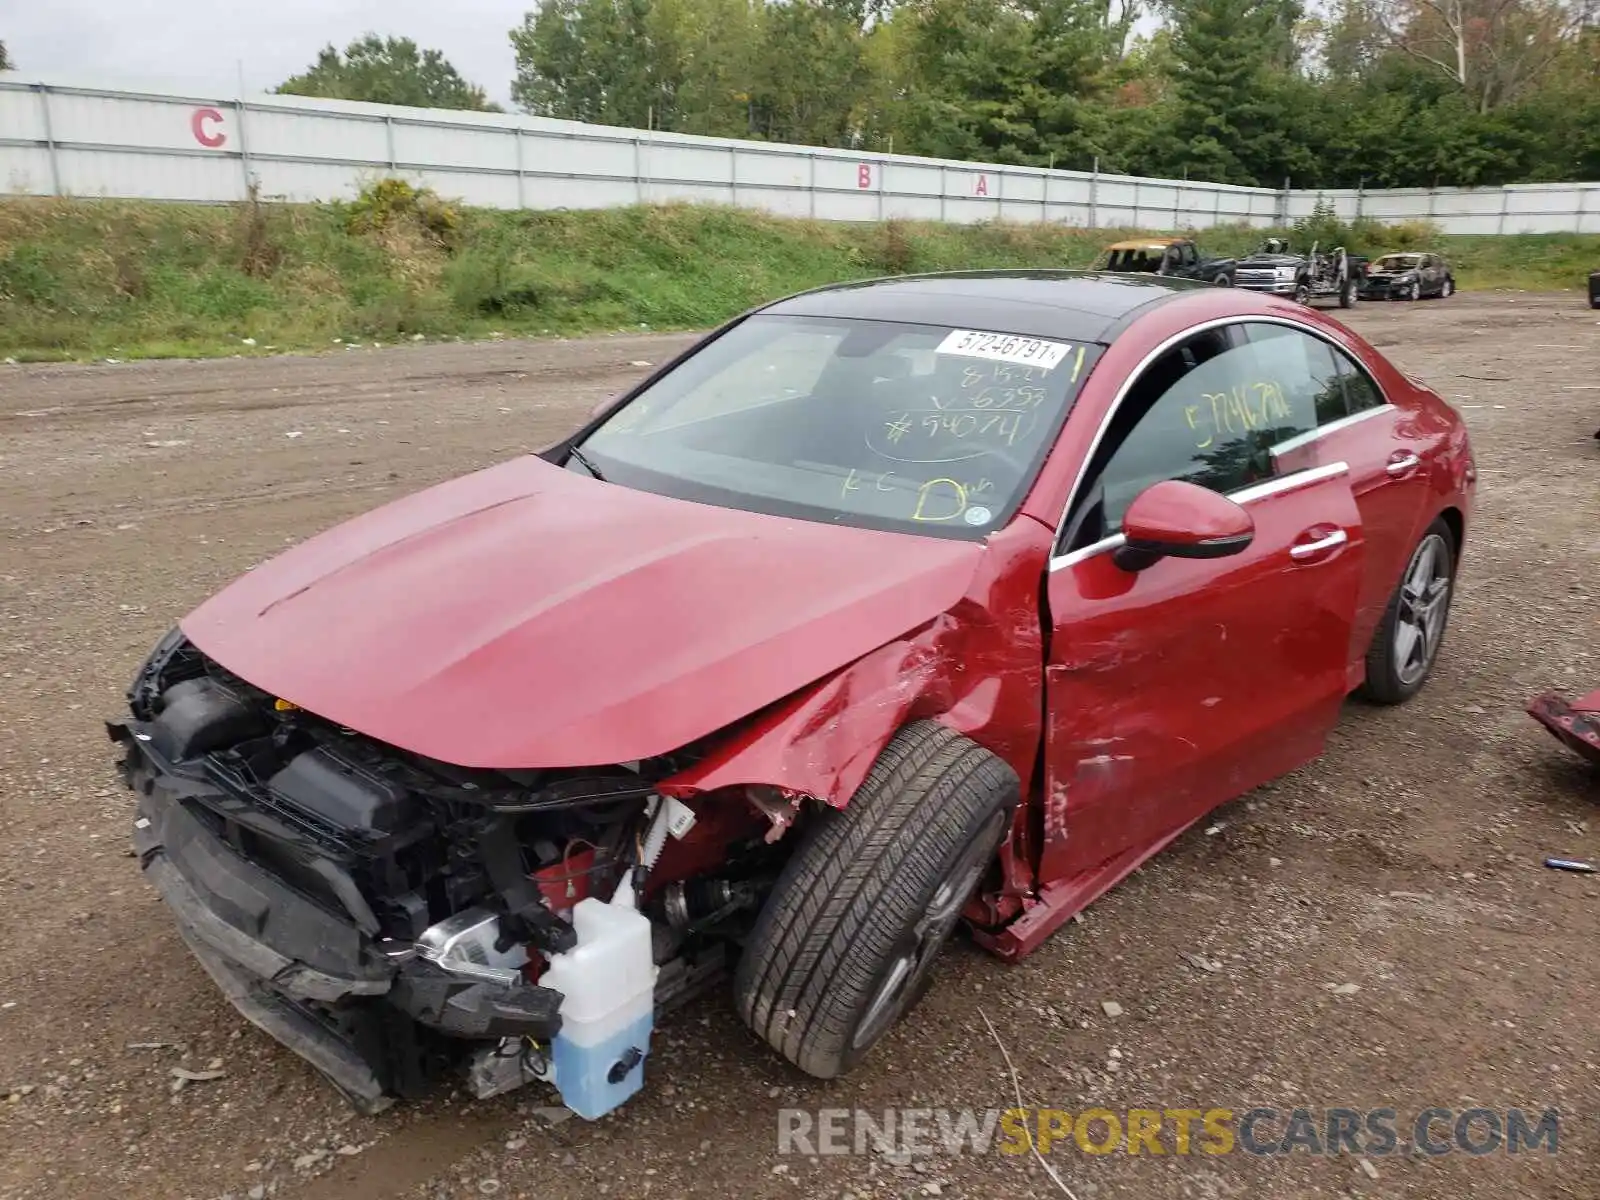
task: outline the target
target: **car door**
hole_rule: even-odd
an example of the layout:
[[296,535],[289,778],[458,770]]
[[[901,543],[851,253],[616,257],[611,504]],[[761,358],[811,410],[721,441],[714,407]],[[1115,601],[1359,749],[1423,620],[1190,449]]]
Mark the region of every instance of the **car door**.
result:
[[1179,274],[1192,279],[1198,275],[1198,256],[1196,246],[1192,243],[1184,243],[1179,248]]
[[1280,447],[1280,453],[1294,453],[1297,466],[1342,462],[1348,465],[1350,487],[1360,510],[1365,539],[1362,586],[1352,644],[1352,687],[1358,682],[1361,660],[1414,545],[1418,515],[1427,509],[1429,466],[1438,449],[1437,432],[1424,427],[1413,411],[1391,404],[1374,377],[1340,346],[1306,328],[1278,322],[1251,321],[1242,326],[1270,368],[1280,372],[1334,373],[1338,386],[1324,388],[1317,406],[1318,428]]
[[[1346,694],[1347,661],[1361,578],[1364,532],[1345,466],[1272,453],[1275,445],[1316,429],[1315,380],[1274,380],[1263,371],[1258,348],[1235,327],[1205,329],[1169,347],[1134,378],[1113,410],[1069,504],[1046,583],[1049,636],[1046,664],[1045,821],[1040,878],[1057,882],[1088,872],[1119,874],[1215,806],[1318,755]],[[1114,561],[1122,515],[1140,490],[1163,479],[1185,479],[1227,494],[1250,513],[1256,528],[1250,546],[1232,557],[1206,560],[1167,558],[1134,573]]]

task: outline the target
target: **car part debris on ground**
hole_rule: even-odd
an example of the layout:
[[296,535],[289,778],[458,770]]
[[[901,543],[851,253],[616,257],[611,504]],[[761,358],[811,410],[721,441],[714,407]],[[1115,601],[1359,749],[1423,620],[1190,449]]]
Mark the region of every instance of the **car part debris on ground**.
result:
[[1600,764],[1600,689],[1570,702],[1557,692],[1547,692],[1536,697],[1528,703],[1526,711],[1549,730],[1557,739],[1591,762]]

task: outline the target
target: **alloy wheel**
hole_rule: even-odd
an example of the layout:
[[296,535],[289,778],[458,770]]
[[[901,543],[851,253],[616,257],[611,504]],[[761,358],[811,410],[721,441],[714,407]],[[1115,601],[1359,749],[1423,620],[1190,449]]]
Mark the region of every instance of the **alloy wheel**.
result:
[[964,849],[930,899],[921,917],[907,932],[896,958],[892,961],[852,1037],[852,1045],[858,1049],[869,1046],[887,1031],[918,996],[931,968],[979,880],[994,855],[1008,812],[996,811]]
[[1401,684],[1409,688],[1429,670],[1441,640],[1448,611],[1451,588],[1448,547],[1440,534],[1432,533],[1422,540],[1408,565],[1401,591],[1392,647],[1394,669]]

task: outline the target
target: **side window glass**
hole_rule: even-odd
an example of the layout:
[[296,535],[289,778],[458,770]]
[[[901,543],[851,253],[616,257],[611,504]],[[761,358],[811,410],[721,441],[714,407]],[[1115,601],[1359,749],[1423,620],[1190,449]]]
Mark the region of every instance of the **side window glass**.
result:
[[1342,352],[1335,351],[1349,411],[1352,415],[1382,406],[1387,401],[1369,374]]
[[[1272,446],[1316,428],[1318,417],[1313,385],[1306,368],[1280,349],[1236,337],[1211,333],[1170,351],[1150,367],[1123,402],[1131,425],[1111,453],[1099,477],[1100,537],[1117,531],[1128,506],[1139,493],[1156,482],[1177,478],[1226,493],[1273,476]],[[1336,380],[1332,360],[1325,355],[1317,386]]]
[[1250,341],[1259,354],[1258,375],[1282,390],[1292,411],[1303,417],[1313,414],[1309,429],[1342,419],[1349,414],[1347,391],[1341,381],[1334,351],[1327,343],[1290,327],[1263,323],[1252,323],[1248,327]]

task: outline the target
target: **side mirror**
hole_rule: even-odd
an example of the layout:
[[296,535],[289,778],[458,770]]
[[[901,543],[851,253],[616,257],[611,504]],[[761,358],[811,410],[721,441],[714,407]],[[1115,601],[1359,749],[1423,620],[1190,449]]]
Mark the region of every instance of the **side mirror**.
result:
[[1123,518],[1124,545],[1114,552],[1113,561],[1124,570],[1136,572],[1147,568],[1163,557],[1202,559],[1226,557],[1239,553],[1249,546],[1254,536],[1254,521],[1245,509],[1219,493],[1185,481],[1168,480],[1149,486],[1133,500]]

